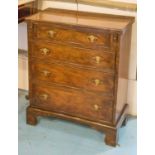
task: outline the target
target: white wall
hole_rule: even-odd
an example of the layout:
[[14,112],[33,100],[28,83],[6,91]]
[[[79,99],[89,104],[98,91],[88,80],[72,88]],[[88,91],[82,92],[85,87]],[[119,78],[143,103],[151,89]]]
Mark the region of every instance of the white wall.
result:
[[18,58],[18,88],[21,89],[28,90],[28,62],[27,57],[23,55],[19,55]]
[[27,37],[27,25],[24,21],[22,24],[21,22],[18,26],[18,49],[28,50]]
[[[137,54],[137,27],[136,29],[137,22],[137,18],[135,22],[133,25],[132,35],[131,48],[130,62],[129,79],[128,98],[128,102],[130,106],[129,111],[130,114],[135,115],[137,114],[137,104],[136,91],[137,87],[136,74]],[[136,19],[136,12],[128,11],[124,11],[116,9],[110,9],[108,8],[91,6],[80,4],[79,6],[79,10],[86,11],[102,13],[106,13],[122,15],[134,16]],[[44,9],[49,7],[54,8],[60,8],[67,9],[76,10],[76,6],[74,3],[58,2],[54,1],[44,0],[45,1],[40,1],[39,7],[40,9]],[[26,24],[20,24],[19,27],[19,48],[23,49],[27,49],[26,29]],[[118,0],[121,1],[125,1],[132,2],[135,0]],[[29,87],[24,87],[27,88]]]

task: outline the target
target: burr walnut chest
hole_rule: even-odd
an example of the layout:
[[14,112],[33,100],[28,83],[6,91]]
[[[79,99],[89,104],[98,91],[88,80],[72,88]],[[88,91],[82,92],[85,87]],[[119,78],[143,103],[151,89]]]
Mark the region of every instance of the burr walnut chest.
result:
[[37,116],[50,116],[68,120],[84,124],[97,129],[105,133],[105,143],[116,147],[118,135],[118,128],[126,124],[127,110],[128,105],[126,101],[129,59],[132,23],[134,22],[134,18],[130,17],[82,12],[71,11],[56,9],[47,9],[27,18],[28,29],[29,65],[29,94],[30,104],[27,110],[27,123],[33,125],[37,124]]

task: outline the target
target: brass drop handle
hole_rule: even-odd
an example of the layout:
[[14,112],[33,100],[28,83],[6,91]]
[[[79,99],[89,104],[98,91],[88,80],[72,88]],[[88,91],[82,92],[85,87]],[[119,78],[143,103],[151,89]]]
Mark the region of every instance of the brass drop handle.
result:
[[48,30],[48,34],[50,38],[54,38],[54,37],[56,33],[55,31],[51,30],[49,32]]
[[96,103],[94,106],[95,111],[99,110],[99,107]]
[[96,56],[92,58],[95,59],[96,64],[99,64],[101,60],[101,57],[100,56]]
[[49,49],[45,48],[41,48],[40,51],[41,51],[43,55],[47,55],[50,51]]
[[98,79],[93,79],[92,82],[97,86],[103,83],[104,82]]
[[89,35],[88,38],[91,43],[95,42],[95,40],[96,42],[98,38],[97,37],[93,35]]
[[48,95],[47,94],[43,94],[39,96],[42,98],[40,99],[47,100],[48,99]]
[[44,70],[41,72],[45,75],[43,76],[48,76],[52,73],[46,70]]

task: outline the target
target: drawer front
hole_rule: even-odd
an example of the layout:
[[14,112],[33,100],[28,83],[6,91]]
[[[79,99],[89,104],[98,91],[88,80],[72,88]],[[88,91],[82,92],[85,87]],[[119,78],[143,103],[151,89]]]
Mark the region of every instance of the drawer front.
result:
[[112,71],[114,70],[115,58],[115,54],[108,51],[96,50],[87,49],[69,46],[61,44],[48,43],[36,42],[38,43],[34,43],[33,46],[31,54],[34,57],[41,58],[39,59],[49,60],[49,61],[53,59],[59,61],[61,61],[69,63],[77,64],[100,69],[107,71]]
[[74,68],[70,65],[59,64],[51,63],[52,64],[43,63],[35,62],[37,63],[32,63],[31,67],[32,67],[33,80],[38,80],[56,83],[72,87],[75,87],[89,90],[94,91],[98,91],[110,94],[111,95],[113,95],[114,78],[113,75],[106,73],[92,70],[88,69],[74,67]]
[[33,84],[32,87],[31,91],[32,91],[31,105],[37,108],[40,108],[44,110],[52,111],[61,113],[65,113],[65,114],[79,117],[102,122],[105,121],[111,121],[112,119],[112,107],[113,103],[112,100],[107,97],[102,95],[98,95],[94,93],[82,91],[78,91],[73,89],[66,88],[53,86],[49,86],[41,85],[37,83],[38,84]]
[[82,29],[69,29],[61,27],[54,26],[52,25],[48,26],[44,24],[39,24],[36,26],[35,33],[36,33],[35,36],[40,39],[44,39],[49,40],[63,42],[79,44],[90,47],[97,46],[111,47],[110,46],[110,34],[108,31],[102,32],[104,31],[95,31],[92,29],[86,29],[88,28]]

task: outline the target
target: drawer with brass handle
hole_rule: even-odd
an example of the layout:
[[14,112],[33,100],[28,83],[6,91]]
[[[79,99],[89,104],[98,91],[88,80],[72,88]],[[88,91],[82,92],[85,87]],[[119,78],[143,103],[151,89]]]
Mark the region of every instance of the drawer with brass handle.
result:
[[[33,46],[33,48],[31,52],[32,57],[33,57],[45,60],[50,62],[50,61],[54,60],[59,61],[70,63],[78,65],[82,65],[88,67],[100,69],[108,72],[112,72],[114,71],[115,61],[115,54],[108,50],[99,50],[87,49],[70,46],[65,45],[63,44],[59,44],[43,42],[37,41]],[[37,52],[40,51],[42,52]]]
[[63,42],[71,44],[78,44],[85,47],[86,46],[90,47],[90,48],[94,46],[94,47],[98,46],[107,47],[105,48],[110,48],[111,41],[110,40],[110,32],[107,31],[103,32],[104,31],[99,32],[97,31],[95,32],[90,29],[91,30],[87,29],[85,30],[84,28],[79,30],[77,29],[67,29],[63,27],[58,27],[54,25],[49,25],[51,26],[44,24],[45,25],[38,24],[36,28],[36,32],[37,34],[33,36],[37,36],[38,39],[42,39],[54,41]]
[[[73,87],[77,88],[84,89],[92,91],[96,91],[100,92],[107,93],[110,95],[113,95],[114,80],[114,76],[111,74],[106,73],[93,70],[75,67],[70,66],[72,65],[62,64],[57,64],[53,62],[54,63],[51,62],[50,64],[46,63],[42,63],[35,61],[32,65],[32,73],[33,79],[40,81],[42,81],[59,84],[60,85],[64,85],[69,87]],[[45,72],[48,71],[47,73]]]
[[33,107],[41,108],[42,109],[47,110],[51,110],[57,112],[63,113],[67,113],[74,116],[78,116],[82,118],[86,118],[89,120],[95,120],[98,122],[110,121],[112,118],[112,108],[113,102],[111,98],[111,97],[95,94],[97,93],[88,92],[84,92],[64,87],[44,84],[42,85],[38,83],[34,83],[32,88],[33,88],[32,92],[32,97],[34,101],[33,103]]

